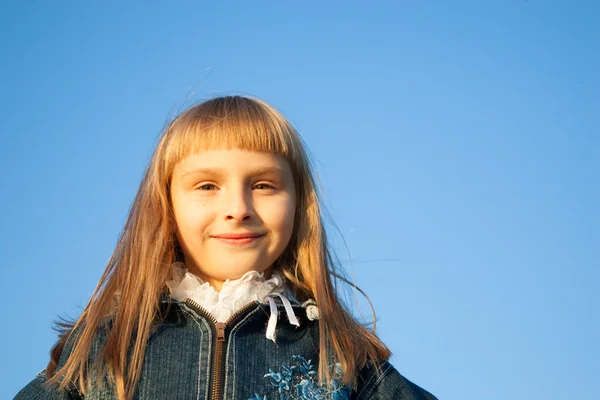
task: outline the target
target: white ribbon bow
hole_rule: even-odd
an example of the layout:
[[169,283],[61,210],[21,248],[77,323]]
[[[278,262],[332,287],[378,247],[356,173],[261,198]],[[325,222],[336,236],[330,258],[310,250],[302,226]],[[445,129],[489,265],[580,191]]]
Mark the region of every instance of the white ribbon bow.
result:
[[287,316],[289,323],[296,326],[301,326],[298,320],[296,317],[291,304],[289,300],[283,295],[279,293],[273,293],[267,297],[270,307],[270,317],[268,322],[266,334],[266,338],[276,343],[275,336],[275,332],[279,313],[278,312],[277,306],[273,297],[278,296],[281,300],[284,306]]

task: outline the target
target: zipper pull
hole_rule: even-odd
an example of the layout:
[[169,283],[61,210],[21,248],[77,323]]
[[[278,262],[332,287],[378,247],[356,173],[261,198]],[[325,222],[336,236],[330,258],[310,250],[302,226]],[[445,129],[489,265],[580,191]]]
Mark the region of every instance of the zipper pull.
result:
[[217,341],[220,342],[224,342],[225,340],[225,332],[226,324],[222,322],[218,322],[217,324],[216,322],[217,337]]

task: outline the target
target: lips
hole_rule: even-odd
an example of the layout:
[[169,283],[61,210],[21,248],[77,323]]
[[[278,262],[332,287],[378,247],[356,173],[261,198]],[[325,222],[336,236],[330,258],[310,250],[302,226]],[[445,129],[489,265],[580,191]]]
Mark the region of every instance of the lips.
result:
[[255,238],[263,236],[265,234],[259,233],[225,233],[223,234],[213,235],[214,238],[223,239],[244,239]]
[[214,235],[213,238],[224,244],[235,246],[242,246],[249,245],[261,239],[265,235],[260,233],[226,233],[224,234]]

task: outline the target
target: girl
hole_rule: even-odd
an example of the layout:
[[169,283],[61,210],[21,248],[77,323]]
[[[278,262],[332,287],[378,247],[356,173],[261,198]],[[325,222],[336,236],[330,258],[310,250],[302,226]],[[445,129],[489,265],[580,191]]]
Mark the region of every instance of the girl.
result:
[[355,321],[336,296],[334,266],[323,227],[316,188],[301,139],[289,122],[276,110],[259,100],[236,96],[212,99],[186,110],[169,125],[160,140],[143,179],[114,252],[89,302],[76,322],[60,324],[61,331],[46,368],[17,395],[17,399],[325,399],[436,399],[400,375],[387,361],[391,352],[373,333]]

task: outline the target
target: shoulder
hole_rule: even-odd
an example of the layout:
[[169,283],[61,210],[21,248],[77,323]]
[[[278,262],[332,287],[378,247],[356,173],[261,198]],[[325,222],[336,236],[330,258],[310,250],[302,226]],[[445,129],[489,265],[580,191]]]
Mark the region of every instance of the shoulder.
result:
[[403,376],[386,360],[376,365],[369,363],[362,369],[358,377],[357,384],[357,400],[369,399],[374,400],[437,400],[436,397],[412,382]]
[[46,385],[46,373],[44,369],[30,382],[18,392],[14,399],[15,400],[74,400],[82,398],[74,388],[70,388],[64,391],[60,391],[55,387]]

